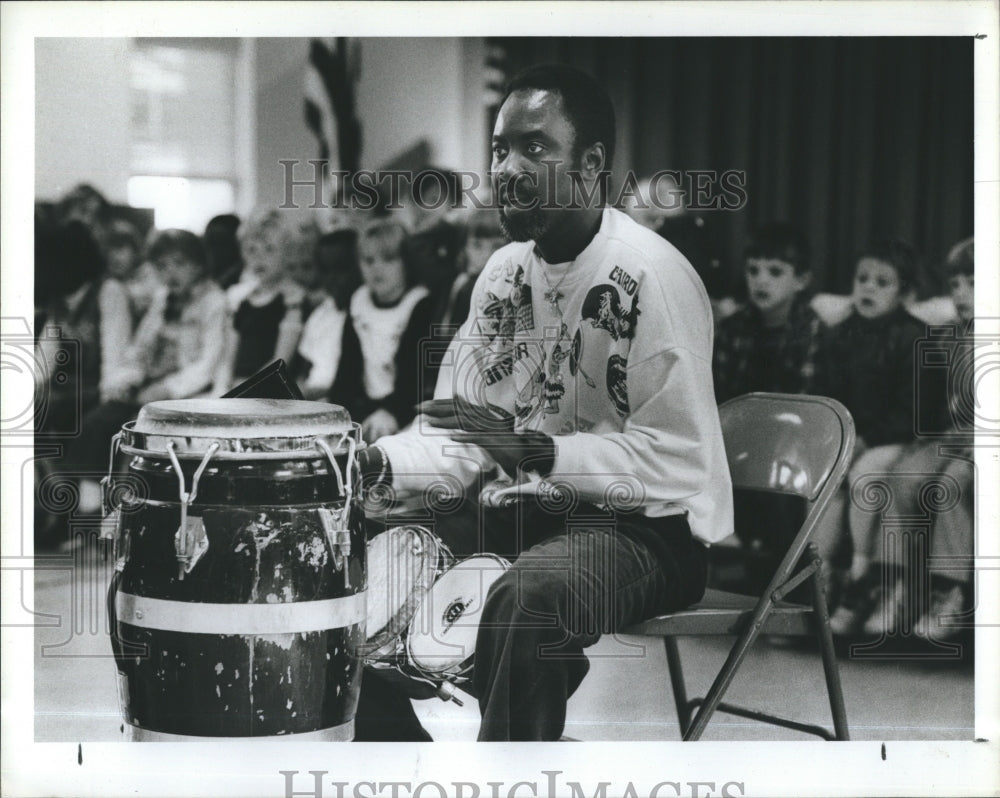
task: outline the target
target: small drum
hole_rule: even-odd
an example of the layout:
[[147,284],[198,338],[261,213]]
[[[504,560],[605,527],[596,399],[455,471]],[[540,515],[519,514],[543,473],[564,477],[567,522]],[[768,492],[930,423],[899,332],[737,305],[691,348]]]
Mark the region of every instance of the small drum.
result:
[[511,567],[507,561],[495,555],[479,554],[462,560],[443,573],[435,582],[427,598],[421,605],[409,625],[405,639],[406,657],[406,669],[417,676],[437,682],[445,681],[458,682],[466,681],[472,668],[480,620],[489,588]]
[[431,531],[419,526],[402,526],[387,530],[368,541],[369,582],[367,618],[368,638],[363,648],[367,665],[374,667],[413,698],[427,698],[434,695],[461,703],[454,695],[454,685],[467,681],[472,666],[479,620],[489,587],[510,567],[506,560],[490,554],[476,555],[456,563],[447,547]]
[[360,684],[365,602],[365,539],[363,515],[357,493],[359,430],[342,407],[294,400],[212,399],[155,402],[144,407],[136,421],[125,425],[112,445],[129,459],[121,472],[109,474],[105,491],[116,514],[116,572],[109,595],[122,710],[130,740],[187,740],[222,737],[301,740],[351,740]]

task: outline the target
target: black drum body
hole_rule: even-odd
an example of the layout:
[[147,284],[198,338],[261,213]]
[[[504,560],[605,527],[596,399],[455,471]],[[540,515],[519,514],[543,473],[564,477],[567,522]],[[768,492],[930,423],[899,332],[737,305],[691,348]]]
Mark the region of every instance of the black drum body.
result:
[[[357,426],[328,416],[331,406],[318,404],[317,418],[299,418],[312,412],[305,402],[231,399],[199,401],[194,409],[207,414],[206,403],[232,417],[233,430],[207,424],[206,436],[191,436],[192,426],[178,420],[174,401],[147,406],[134,426],[124,428],[119,448],[126,459],[127,490],[111,483],[109,493],[117,498],[116,573],[109,598],[122,711],[131,740],[166,740],[228,737],[303,740],[351,739],[362,674],[358,650],[364,639],[366,573],[364,516],[352,484],[356,479]],[[303,430],[283,428],[273,418],[254,425],[254,414],[295,412]]]

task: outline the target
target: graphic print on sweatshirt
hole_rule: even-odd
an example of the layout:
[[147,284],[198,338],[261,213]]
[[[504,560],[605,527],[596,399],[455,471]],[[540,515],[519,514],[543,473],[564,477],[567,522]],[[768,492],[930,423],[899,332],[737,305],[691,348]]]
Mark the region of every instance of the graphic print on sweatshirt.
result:
[[[620,418],[625,418],[629,412],[629,403],[627,385],[627,368],[630,343],[634,337],[639,314],[638,282],[617,264],[607,276],[617,284],[604,283],[596,285],[589,290],[583,303],[581,328],[587,327],[607,333],[611,338],[605,370],[605,382],[607,394]],[[579,345],[574,341],[575,358],[571,358],[571,370],[578,368],[582,353],[583,339],[578,330]],[[626,300],[629,304],[629,309],[625,310]],[[583,375],[589,382],[589,375]]]
[[474,370],[486,392],[482,397],[513,410],[517,429],[541,429],[561,435],[590,428],[601,413],[597,408],[604,403],[619,419],[628,416],[627,366],[629,353],[639,315],[638,281],[616,264],[594,273],[597,284],[566,285],[565,297],[561,291],[556,314],[551,308],[552,303],[533,308],[533,294],[526,267],[508,260],[490,270],[489,280],[477,303],[477,331],[481,341],[476,347]]
[[478,366],[486,385],[496,384],[512,373],[515,359],[514,338],[519,333],[524,334],[534,328],[531,287],[525,281],[523,268],[508,261],[498,267],[490,276],[501,281],[496,290],[508,289],[503,295],[487,290],[478,310],[478,330],[487,340],[484,350],[480,353]]

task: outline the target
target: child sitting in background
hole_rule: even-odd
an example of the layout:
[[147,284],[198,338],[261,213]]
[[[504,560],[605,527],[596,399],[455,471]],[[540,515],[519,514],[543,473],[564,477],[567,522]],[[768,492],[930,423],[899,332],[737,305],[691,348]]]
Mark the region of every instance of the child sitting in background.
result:
[[416,281],[426,287],[434,299],[435,306],[432,322],[437,325],[444,323],[453,286],[460,273],[460,264],[465,234],[461,225],[452,221],[440,220],[431,226],[411,233],[404,242],[403,258],[413,270]]
[[127,343],[127,337],[109,350],[110,337],[106,332],[109,308],[102,298],[105,266],[99,246],[90,229],[79,221],[60,223],[36,216],[35,235],[36,345],[38,362],[45,367],[35,369],[35,431],[51,437],[73,436],[79,428],[81,415],[99,403],[101,386],[108,365]]
[[907,243],[889,239],[866,250],[856,262],[851,315],[827,333],[817,375],[816,393],[836,398],[844,404],[854,419],[857,434],[854,461],[840,497],[832,503],[816,537],[828,563],[844,541],[842,532],[845,511],[851,547],[851,564],[839,606],[831,619],[831,628],[839,635],[859,632],[875,606],[881,602],[884,586],[880,569],[874,565],[880,529],[877,517],[848,500],[852,484],[869,473],[885,473],[896,462],[915,435],[914,357],[916,342],[925,335],[925,326],[903,308],[903,300],[916,284],[918,272],[917,254]]
[[132,287],[141,258],[141,246],[138,232],[130,223],[123,220],[115,220],[108,225],[105,241],[105,277],[101,289],[102,325],[102,350],[116,354],[102,371],[101,386],[101,401],[107,401],[125,396],[129,385],[119,382],[120,370],[117,365],[121,363],[120,354],[126,351],[135,329],[148,307],[139,305],[134,299]]
[[811,278],[808,245],[800,232],[790,224],[772,223],[758,228],[745,251],[745,270],[748,304],[722,321],[717,332],[713,356],[713,375],[717,401],[721,402],[751,391],[806,393],[811,391],[821,336],[821,321],[803,296]]
[[283,254],[287,274],[302,291],[301,315],[304,323],[310,315],[328,296],[326,285],[326,273],[322,270],[317,254],[321,232],[317,219],[310,211],[300,211],[294,214],[285,209],[283,218],[284,222],[290,229]]
[[361,282],[358,260],[357,235],[354,230],[344,229],[322,235],[317,243],[315,256],[317,273],[322,277],[326,296],[306,320],[292,370],[305,399],[316,400],[325,398],[330,390],[340,362],[343,334],[350,298]]
[[140,234],[133,224],[122,219],[115,219],[108,226],[105,242],[105,250],[106,272],[109,279],[117,280],[124,284],[131,280],[141,260],[142,250]]
[[223,214],[213,217],[207,224],[203,235],[209,266],[209,274],[222,288],[227,289],[239,281],[242,272],[243,262],[239,244],[238,233],[240,218],[233,214]]
[[[948,377],[946,384],[930,384],[947,398],[947,403],[937,408],[941,415],[935,430],[922,419],[921,429],[937,433],[929,440],[918,441],[908,446],[892,467],[893,474],[886,479],[892,498],[893,515],[916,519],[930,518],[926,563],[912,556],[901,558],[899,548],[883,552],[884,560],[895,569],[918,568],[920,578],[908,580],[910,584],[930,584],[930,596],[923,606],[914,606],[925,594],[906,596],[902,588],[907,583],[896,574],[895,589],[881,609],[877,604],[864,621],[863,632],[874,635],[892,627],[909,605],[917,619],[912,628],[917,636],[941,641],[955,635],[961,627],[941,621],[971,607],[973,571],[968,565],[974,553],[974,497],[973,436],[974,368],[973,313],[974,262],[973,243],[972,238],[954,247],[946,262],[949,293],[957,312],[953,337],[941,341],[948,349],[948,367],[936,376]],[[943,485],[943,495],[954,498],[954,502],[927,501],[934,484]]]
[[136,378],[132,382],[136,404],[140,406],[156,400],[189,398],[205,391],[210,386],[221,355],[224,319],[224,296],[220,288],[209,278],[203,245],[197,236],[185,230],[166,230],[156,236],[150,247],[149,259],[155,263],[165,286],[141,321],[126,359]]
[[[805,393],[811,392],[823,326],[804,295],[811,278],[808,244],[799,230],[788,223],[770,223],[756,230],[744,251],[748,304],[720,322],[716,335],[713,356],[713,373],[716,396],[718,403],[754,391]],[[798,497],[737,490],[734,495],[735,532],[739,540],[757,554],[746,562],[752,589],[761,588],[777,565],[804,519],[805,502]]]
[[450,342],[454,329],[450,320],[455,285],[461,278],[461,260],[465,234],[463,226],[456,221],[440,220],[430,227],[410,234],[404,242],[403,258],[413,272],[417,281],[428,289],[432,306],[426,327],[422,368],[421,394],[416,400],[430,400],[433,396],[440,364]]
[[214,390],[219,395],[226,393],[232,386],[246,379],[277,358],[290,363],[300,339],[303,322],[302,308],[304,291],[292,278],[290,263],[299,256],[306,229],[283,211],[269,210],[252,215],[241,232],[241,245],[245,264],[241,281],[227,291],[228,322],[226,328],[224,354]]
[[[938,455],[941,442],[921,443],[913,453],[899,462],[897,467],[900,472],[927,473],[937,463],[943,476],[958,485],[958,500],[953,508],[935,513],[931,527],[929,545],[930,601],[913,628],[918,636],[940,640],[954,636],[961,628],[946,621],[947,616],[959,614],[972,606],[974,597],[973,568],[961,565],[946,568],[946,558],[958,558],[969,562],[975,553],[975,475],[973,461],[973,450],[975,423],[973,418],[975,370],[972,366],[976,353],[974,342],[974,241],[970,238],[956,245],[948,255],[946,266],[949,294],[957,313],[955,321],[957,336],[951,347],[950,374],[960,378],[950,380],[947,387],[947,404],[941,425],[947,436],[948,456]],[[914,514],[921,508],[921,496],[913,492],[900,497],[900,505],[913,507]]]
[[499,216],[493,208],[479,209],[472,208],[468,212],[466,219],[466,235],[460,265],[462,269],[451,286],[447,310],[441,324],[458,328],[467,319],[470,309],[472,290],[479,275],[492,254],[507,243],[500,227]]
[[152,262],[148,256],[151,244],[158,235],[158,231],[152,228],[145,241],[141,243],[138,252],[138,263],[126,283],[134,319],[137,325],[152,305],[154,300],[164,289],[164,284],[156,264]]
[[341,357],[329,400],[346,408],[353,419],[361,423],[363,436],[369,442],[393,433],[407,425],[415,415],[414,405],[419,401],[422,377],[420,341],[429,335],[434,302],[427,288],[417,284],[412,263],[403,260],[403,246],[407,231],[392,219],[370,222],[362,231],[359,240],[360,268],[364,283],[353,294],[344,331]]
[[[208,276],[204,248],[198,236],[183,230],[166,230],[154,237],[148,257],[158,266],[165,287],[157,296],[140,323],[117,379],[121,390],[119,396],[102,403],[84,418],[80,437],[75,441],[68,458],[77,473],[100,474],[107,469],[110,438],[147,403],[160,400],[189,398],[205,391],[211,384],[222,352],[225,318],[225,295]],[[95,479],[83,479],[80,492],[80,512],[97,512],[101,496]]]

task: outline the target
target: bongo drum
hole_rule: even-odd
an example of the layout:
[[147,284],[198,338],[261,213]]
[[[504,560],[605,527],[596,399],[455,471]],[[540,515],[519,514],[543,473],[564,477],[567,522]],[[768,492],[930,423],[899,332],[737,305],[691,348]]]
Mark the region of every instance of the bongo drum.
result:
[[440,573],[452,564],[453,558],[447,547],[432,533],[424,527],[414,525],[391,528],[369,540],[367,546],[368,585],[366,618],[367,640],[359,649],[368,664],[399,665],[405,652],[402,638],[410,621]]
[[473,664],[477,633],[487,594],[490,588],[511,566],[504,558],[490,554],[479,554],[467,558],[455,564],[438,578],[410,623],[405,637],[406,657],[404,668],[411,675],[436,682],[460,683],[468,680]]
[[236,398],[153,402],[142,409],[136,421],[125,425],[113,443],[128,460],[121,463],[121,481],[140,486],[123,491],[109,473],[108,493],[118,494],[115,543],[116,571],[109,596],[121,707],[130,740],[191,740],[222,737],[301,740],[351,740],[362,666],[358,651],[364,636],[366,572],[363,513],[357,497],[359,430],[342,407],[305,401]]

